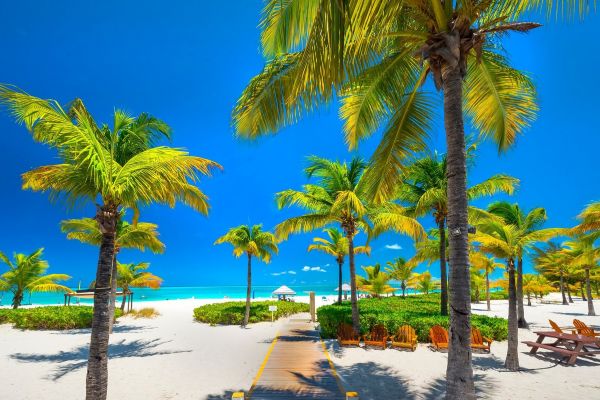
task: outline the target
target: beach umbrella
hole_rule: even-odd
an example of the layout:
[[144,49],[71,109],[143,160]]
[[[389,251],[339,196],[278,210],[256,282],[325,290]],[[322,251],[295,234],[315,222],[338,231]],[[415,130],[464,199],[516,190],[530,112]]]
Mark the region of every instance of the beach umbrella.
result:
[[284,300],[286,296],[294,295],[297,293],[285,285],[284,285],[273,291],[272,295],[283,296],[283,298]]

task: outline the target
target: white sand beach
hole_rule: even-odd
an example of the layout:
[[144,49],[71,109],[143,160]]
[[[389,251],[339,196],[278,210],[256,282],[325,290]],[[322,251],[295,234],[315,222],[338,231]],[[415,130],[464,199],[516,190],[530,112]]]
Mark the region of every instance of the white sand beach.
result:
[[[137,308],[144,306],[155,307],[162,314],[153,320],[121,318],[111,339],[109,370],[109,399],[147,400],[162,399],[228,399],[232,390],[248,390],[279,327],[283,322],[253,324],[247,330],[235,326],[215,327],[193,322],[192,308],[215,300],[172,300],[167,301],[138,303]],[[86,365],[89,330],[59,331],[19,331],[7,325],[0,325],[0,368],[5,398],[13,400],[59,400],[84,398]],[[447,355],[432,351],[422,343],[414,353],[392,350],[365,350],[361,348],[339,348],[334,340],[326,340],[327,347],[346,388],[359,391],[361,399],[442,399]],[[548,360],[529,356],[525,345],[521,345],[520,361],[524,371],[517,373],[504,372],[503,365],[507,342],[492,344],[492,354],[475,354],[474,363],[478,394],[485,399],[526,399],[597,398],[600,388],[598,377],[600,362],[581,360],[573,367],[567,367]],[[547,319],[551,318],[562,325],[570,325],[573,317],[595,325],[600,324],[600,317],[586,317],[586,303],[576,299],[575,305],[535,304],[525,309],[532,331],[520,330],[520,340],[535,340],[534,330],[548,328]],[[506,316],[506,301],[493,301],[491,315]],[[487,314],[483,303],[473,305],[473,312]],[[595,304],[600,310],[600,300]]]

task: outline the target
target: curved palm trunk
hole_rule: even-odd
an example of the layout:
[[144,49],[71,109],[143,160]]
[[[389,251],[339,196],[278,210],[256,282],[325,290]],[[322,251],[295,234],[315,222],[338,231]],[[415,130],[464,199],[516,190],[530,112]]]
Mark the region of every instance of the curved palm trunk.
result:
[[508,370],[513,371],[517,371],[519,368],[518,351],[518,325],[517,304],[517,300],[515,280],[515,275],[514,260],[510,259],[507,266],[509,285],[509,296],[508,319],[508,347],[505,365]]
[[440,265],[441,287],[441,298],[440,311],[441,315],[448,315],[448,291],[447,282],[446,251],[445,223],[444,218],[438,223],[440,242],[439,250],[440,256]]
[[491,311],[490,289],[489,273],[486,268],[485,278],[486,276],[486,296],[487,310],[490,311]]
[[346,229],[346,235],[348,239],[348,244],[349,248],[348,251],[350,276],[351,294],[351,298],[352,320],[353,326],[355,333],[360,334],[360,324],[358,307],[357,300],[357,289],[355,272],[354,247],[353,240],[354,232]]
[[580,284],[580,288],[581,296],[583,301],[587,301],[587,299],[584,290],[585,285],[585,281],[581,281]]
[[589,316],[593,316],[597,315],[595,313],[592,296],[590,280],[590,270],[589,268],[585,268],[586,288],[587,296],[588,310],[588,314]]
[[122,289],[123,293],[122,300],[120,308],[122,312],[125,312],[125,307],[127,299],[127,295],[129,294],[129,290],[127,286],[124,286]]
[[574,302],[571,295],[569,283],[570,282],[566,281],[565,284],[568,297],[569,303],[573,303]]
[[250,314],[251,298],[251,260],[252,256],[249,252],[247,255],[248,256],[247,273],[247,293],[246,300],[245,313],[244,320],[242,326],[246,327],[249,321]]
[[115,244],[115,231],[118,215],[116,207],[105,206],[100,208],[96,217],[102,232],[102,240],[97,268],[94,301],[94,306],[86,382],[86,400],[105,400],[107,396],[108,372],[108,351],[110,318],[109,313],[109,305],[111,286],[111,274],[114,256]]
[[559,284],[562,297],[562,304],[564,305],[568,305],[568,302],[566,296],[564,284],[564,279],[562,273],[560,276]]
[[524,313],[523,298],[523,263],[522,256],[519,256],[518,260],[517,269],[517,274],[516,291],[518,311],[518,328],[527,328],[528,325],[525,319]]
[[13,294],[12,307],[13,309],[17,309],[21,304],[23,300],[24,296],[24,294],[22,290],[18,290]]
[[342,302],[342,293],[343,277],[342,273],[343,263],[343,259],[338,259],[338,265],[339,269],[338,278],[338,303],[341,304]]
[[115,317],[116,296],[117,282],[117,259],[116,261],[117,254],[116,250],[113,259],[113,264],[111,274],[111,288],[109,310],[110,321],[109,326],[109,333],[113,334],[113,329]]
[[[468,235],[466,177],[466,161],[462,106],[462,77],[459,65],[451,66],[446,63],[442,68],[444,100],[444,119],[447,145],[448,211],[448,219],[450,251],[450,282],[449,289],[450,311],[449,348],[447,368],[447,389],[446,398],[454,400],[470,400],[475,398],[471,358],[470,281],[468,253]],[[458,33],[448,34],[449,49],[457,58],[460,54]]]

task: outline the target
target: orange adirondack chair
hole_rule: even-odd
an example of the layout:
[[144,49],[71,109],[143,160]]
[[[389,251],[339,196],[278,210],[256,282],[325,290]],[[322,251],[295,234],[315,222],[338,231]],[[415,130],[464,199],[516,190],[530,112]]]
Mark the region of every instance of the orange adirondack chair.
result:
[[471,345],[472,349],[483,350],[489,353],[491,350],[490,348],[493,341],[492,339],[483,336],[478,328],[472,326],[471,337]]
[[352,325],[344,323],[339,325],[337,333],[338,335],[337,339],[340,346],[359,346],[360,340],[360,336],[354,332]]
[[556,332],[561,334],[565,332],[552,320],[549,320],[549,323],[553,330]]
[[585,323],[577,319],[573,319],[573,323],[578,333],[587,336],[593,337],[600,336],[600,332],[595,332],[592,328],[588,327]]
[[386,328],[382,324],[378,324],[373,326],[368,334],[363,336],[363,341],[366,346],[371,346],[380,347],[384,350],[387,346],[388,333]]
[[410,351],[415,351],[417,344],[417,337],[415,329],[408,325],[404,325],[399,328],[397,332],[394,336],[390,336],[391,344],[392,348],[404,348],[412,350]]
[[439,325],[435,325],[430,329],[429,334],[433,347],[438,351],[443,349],[448,350],[448,333],[446,329]]

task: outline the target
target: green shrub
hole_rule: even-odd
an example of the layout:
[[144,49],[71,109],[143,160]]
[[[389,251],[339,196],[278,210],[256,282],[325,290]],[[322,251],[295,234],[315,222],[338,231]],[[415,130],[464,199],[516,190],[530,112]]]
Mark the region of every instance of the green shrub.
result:
[[[209,304],[194,309],[194,316],[195,320],[213,325],[238,325],[243,322],[245,310],[245,301],[230,302]],[[253,323],[271,320],[271,313],[268,307],[273,305],[277,306],[277,310],[274,314],[274,318],[277,319],[301,312],[309,312],[309,305],[305,303],[301,303],[278,301],[261,301],[259,302],[252,302],[250,310],[250,314],[249,323]]]
[[[429,329],[434,325],[440,325],[448,329],[450,318],[439,315],[440,305],[440,297],[436,294],[429,295],[409,296],[405,298],[399,297],[390,297],[379,299],[359,299],[361,333],[366,333],[370,327],[376,324],[383,324],[391,334],[395,333],[400,326],[407,324],[414,328],[420,342],[429,342]],[[332,305],[320,307],[317,311],[318,320],[321,328],[321,335],[325,338],[332,338],[336,337],[337,328],[341,322],[351,323],[351,307],[349,301],[339,305]],[[472,319],[472,325],[480,329],[483,335],[496,340],[506,340],[508,328],[506,319],[473,314]]]
[[[89,306],[44,306],[42,307],[14,309],[0,309],[0,323],[12,323],[16,328],[23,329],[40,330],[44,329],[55,330],[90,328],[92,324],[93,311],[93,307]],[[118,309],[114,311],[117,318],[122,315],[121,310]]]
[[[507,300],[508,298],[508,294],[506,291],[502,290],[497,290],[499,291],[494,291],[490,292],[490,300]],[[481,292],[480,295],[480,303],[482,303],[486,302],[486,296],[485,292]],[[476,301],[474,294],[472,294],[471,297],[471,301],[474,302]]]

